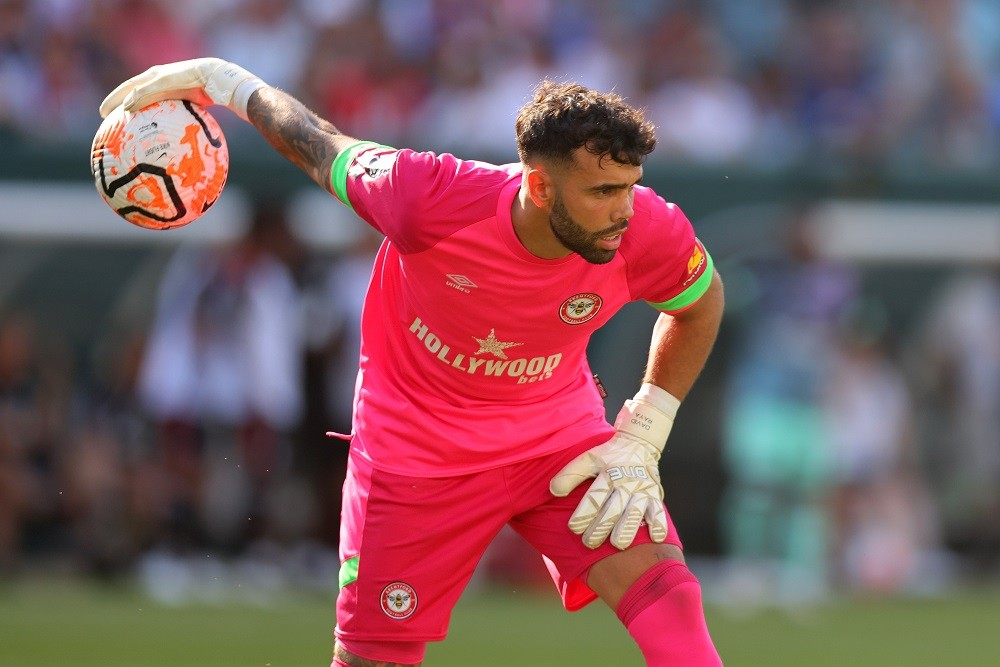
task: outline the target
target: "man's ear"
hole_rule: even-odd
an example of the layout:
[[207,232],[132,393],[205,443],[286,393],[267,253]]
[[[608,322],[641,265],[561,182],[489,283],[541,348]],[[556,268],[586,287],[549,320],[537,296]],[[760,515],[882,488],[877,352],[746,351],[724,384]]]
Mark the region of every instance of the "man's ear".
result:
[[532,201],[538,208],[545,209],[550,208],[555,200],[555,192],[554,183],[550,174],[538,167],[530,167],[525,176],[527,192]]

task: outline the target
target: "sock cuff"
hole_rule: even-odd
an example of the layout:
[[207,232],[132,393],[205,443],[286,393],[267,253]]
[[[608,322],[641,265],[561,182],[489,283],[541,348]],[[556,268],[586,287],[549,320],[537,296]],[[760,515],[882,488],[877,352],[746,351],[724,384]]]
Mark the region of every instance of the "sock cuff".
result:
[[620,601],[615,612],[622,623],[628,627],[634,618],[676,586],[686,583],[699,583],[695,576],[682,561],[674,560],[663,560],[648,569],[626,592]]

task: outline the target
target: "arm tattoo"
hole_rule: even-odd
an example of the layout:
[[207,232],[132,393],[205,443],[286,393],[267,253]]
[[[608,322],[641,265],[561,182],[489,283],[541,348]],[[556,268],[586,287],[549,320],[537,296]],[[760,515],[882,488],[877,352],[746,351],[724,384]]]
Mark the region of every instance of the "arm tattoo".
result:
[[329,175],[333,162],[340,151],[356,141],[345,135],[331,123],[321,118],[292,96],[275,88],[264,88],[251,95],[248,105],[248,115],[252,123],[269,143],[282,155],[303,171],[327,191],[332,191]]

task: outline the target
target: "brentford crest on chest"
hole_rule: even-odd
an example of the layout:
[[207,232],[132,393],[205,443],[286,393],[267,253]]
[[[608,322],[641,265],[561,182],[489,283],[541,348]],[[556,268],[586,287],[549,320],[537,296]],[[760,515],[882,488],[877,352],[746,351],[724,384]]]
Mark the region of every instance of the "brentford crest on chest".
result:
[[599,295],[592,293],[581,293],[570,297],[564,301],[560,307],[559,314],[560,318],[566,323],[572,325],[582,324],[594,318],[599,311],[602,305],[602,299]]

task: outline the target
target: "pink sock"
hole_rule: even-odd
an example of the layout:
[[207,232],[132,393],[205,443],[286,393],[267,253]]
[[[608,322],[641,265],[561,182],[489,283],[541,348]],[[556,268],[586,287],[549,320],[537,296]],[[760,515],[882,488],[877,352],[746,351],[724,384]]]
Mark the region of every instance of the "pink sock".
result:
[[654,565],[633,584],[620,601],[616,613],[641,650],[648,667],[717,667],[723,665],[709,634],[703,613],[700,584],[697,579],[683,563],[673,560],[665,560]]

